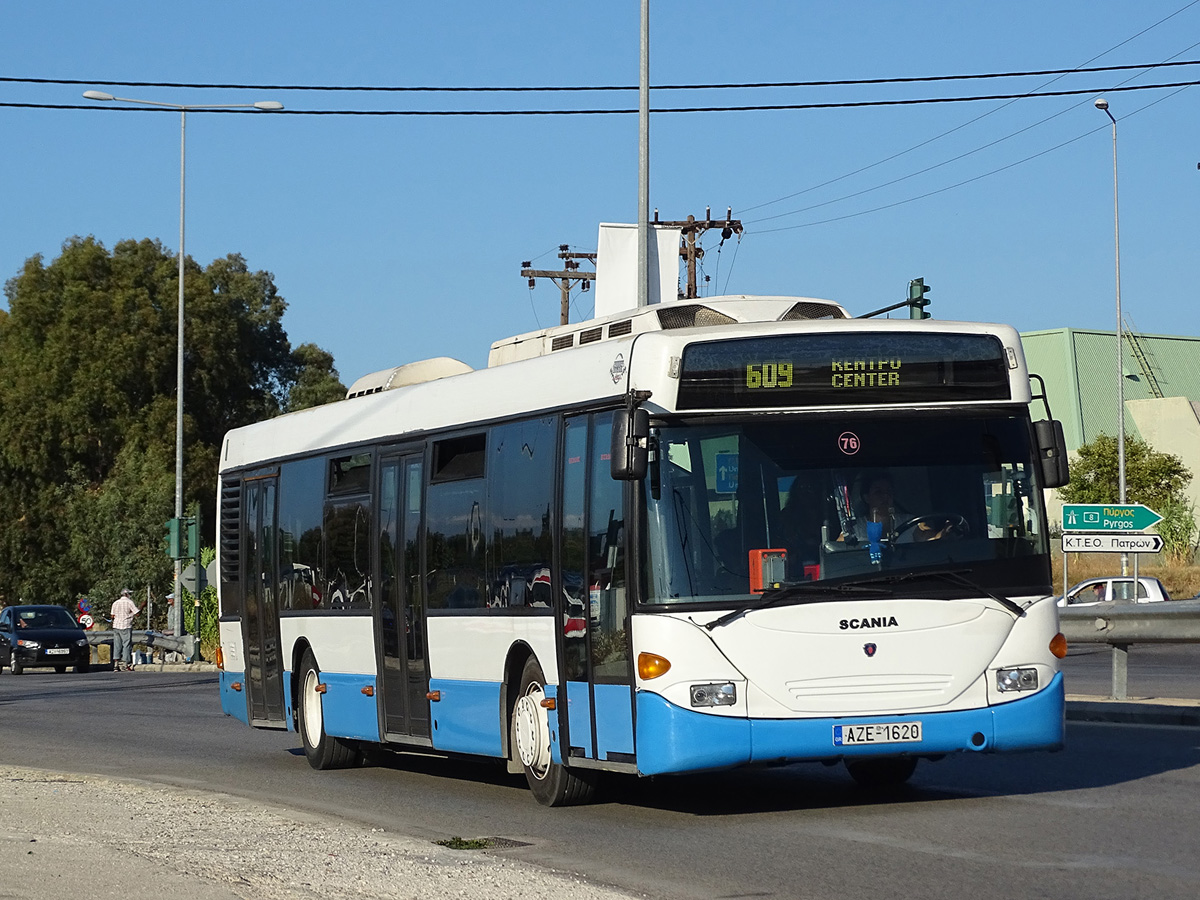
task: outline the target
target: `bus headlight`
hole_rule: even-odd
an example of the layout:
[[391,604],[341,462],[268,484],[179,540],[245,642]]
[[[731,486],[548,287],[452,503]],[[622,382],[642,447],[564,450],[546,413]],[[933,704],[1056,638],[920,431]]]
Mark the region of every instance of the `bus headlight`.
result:
[[692,707],[733,706],[737,701],[735,684],[727,682],[723,683],[695,684],[690,687],[690,701]]
[[1037,690],[1039,685],[1038,669],[1030,667],[1021,668],[1007,668],[997,670],[996,687],[1001,692],[1024,691]]

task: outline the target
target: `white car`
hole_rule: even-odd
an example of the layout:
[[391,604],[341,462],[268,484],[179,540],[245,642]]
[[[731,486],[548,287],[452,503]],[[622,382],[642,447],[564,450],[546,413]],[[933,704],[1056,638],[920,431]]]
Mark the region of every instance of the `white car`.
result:
[[1171,599],[1165,588],[1157,578],[1141,577],[1137,579],[1136,601],[1134,597],[1134,577],[1111,576],[1099,578],[1088,579],[1075,585],[1069,589],[1064,597],[1058,597],[1057,602],[1058,607],[1073,607],[1089,606],[1111,601],[1146,603],[1164,601]]

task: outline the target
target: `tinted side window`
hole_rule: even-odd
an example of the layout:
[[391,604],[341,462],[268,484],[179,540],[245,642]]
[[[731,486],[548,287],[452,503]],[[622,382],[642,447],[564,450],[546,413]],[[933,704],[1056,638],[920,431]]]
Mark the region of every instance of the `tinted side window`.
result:
[[491,593],[487,604],[492,607],[549,607],[551,602],[551,558],[552,546],[551,511],[553,499],[556,438],[556,420],[551,417],[496,427],[491,435],[488,469],[491,557]]
[[324,608],[325,591],[319,583],[323,565],[322,553],[323,537],[323,504],[325,489],[325,461],[320,458],[286,463],[281,467],[279,497],[280,568],[279,577],[280,609],[310,610]]
[[326,545],[324,583],[329,609],[369,609],[371,604],[371,537],[370,533],[371,511],[369,497],[354,500],[330,501],[325,505],[324,526]]
[[372,455],[368,452],[347,456],[337,457],[329,460],[329,495],[363,494],[369,491],[370,485]]
[[[435,472],[427,491],[427,604],[430,609],[468,609],[485,607],[488,597],[486,516],[486,481],[482,476],[484,453],[482,435],[434,443]],[[441,477],[456,479],[438,481],[439,464]],[[464,473],[477,473],[475,477],[463,477]]]
[[481,433],[437,441],[433,446],[433,463],[431,481],[438,482],[479,477],[484,476],[486,434]]

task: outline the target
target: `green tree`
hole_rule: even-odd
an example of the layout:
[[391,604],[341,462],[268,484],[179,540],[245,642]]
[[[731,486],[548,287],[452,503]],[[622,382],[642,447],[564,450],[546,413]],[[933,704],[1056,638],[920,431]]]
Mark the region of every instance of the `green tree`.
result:
[[[0,577],[0,598],[65,602],[87,591],[101,602],[121,587],[164,586],[171,567],[161,550],[162,523],[173,514],[176,392],[178,259],[155,240],[122,241],[110,252],[92,237],[68,239],[59,257],[48,263],[34,255],[4,287],[9,310],[0,316]],[[190,258],[185,261],[184,458],[185,505],[213,509],[219,446],[228,429],[278,414],[287,404],[300,373],[308,370],[319,349],[293,354],[281,321],[286,307],[268,272],[250,270],[242,257],[233,253],[202,268]]]
[[[1185,490],[1193,477],[1179,457],[1155,451],[1144,442],[1134,437],[1127,437],[1125,444],[1126,503],[1142,503],[1157,511],[1173,500],[1183,500]],[[1119,456],[1116,438],[1101,433],[1091,442],[1080,447],[1077,459],[1070,463],[1070,483],[1057,490],[1065,503],[1117,503],[1119,499]]]
[[[1164,542],[1164,553],[1173,563],[1190,563],[1196,548],[1196,523],[1193,509],[1184,492],[1193,476],[1178,456],[1157,452],[1137,438],[1127,437],[1126,442],[1126,502],[1144,504],[1164,516],[1157,529]],[[1070,464],[1071,482],[1058,490],[1065,503],[1116,503],[1119,499],[1119,454],[1116,438],[1101,434],[1093,441],[1080,447],[1078,458]]]
[[298,368],[298,373],[289,393],[285,411],[291,412],[345,399],[346,388],[339,379],[332,355],[314,344],[307,343],[297,347],[292,356]]

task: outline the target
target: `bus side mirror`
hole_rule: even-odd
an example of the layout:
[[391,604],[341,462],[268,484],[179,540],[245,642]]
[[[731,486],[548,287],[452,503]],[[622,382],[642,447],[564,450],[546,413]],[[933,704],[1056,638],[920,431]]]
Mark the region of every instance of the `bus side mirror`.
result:
[[611,453],[611,478],[620,481],[637,481],[645,477],[647,471],[649,454],[649,415],[645,409],[637,408],[631,411],[622,409],[614,414]]
[[1035,437],[1038,445],[1038,456],[1041,467],[1043,488],[1055,488],[1068,484],[1070,480],[1063,429],[1060,421],[1051,419],[1034,422]]

